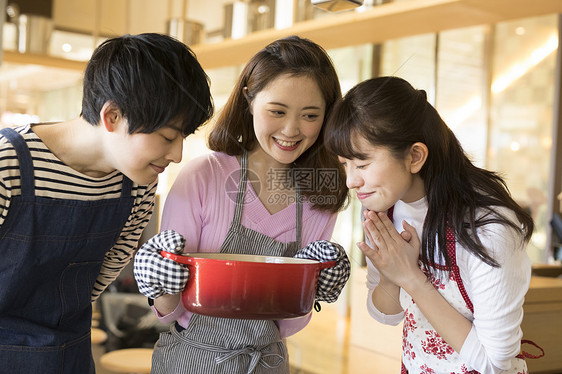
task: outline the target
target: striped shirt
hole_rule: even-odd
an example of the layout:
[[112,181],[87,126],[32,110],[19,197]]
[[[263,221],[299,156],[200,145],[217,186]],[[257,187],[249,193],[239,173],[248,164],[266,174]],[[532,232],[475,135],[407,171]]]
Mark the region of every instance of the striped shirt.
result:
[[[35,188],[36,196],[58,199],[81,200],[81,201],[120,198],[124,175],[117,170],[101,178],[90,177],[79,172],[66,165],[52,153],[42,141],[31,129],[30,125],[15,128],[23,137],[30,151],[34,166]],[[133,256],[139,239],[152,214],[157,181],[149,185],[140,185],[133,183],[131,194],[134,199],[132,211],[115,245],[107,251],[103,263],[92,292],[92,301],[96,299],[109,284],[114,281]],[[3,224],[9,212],[11,198],[21,194],[21,183],[19,166],[15,149],[4,137],[0,136],[0,226]]]

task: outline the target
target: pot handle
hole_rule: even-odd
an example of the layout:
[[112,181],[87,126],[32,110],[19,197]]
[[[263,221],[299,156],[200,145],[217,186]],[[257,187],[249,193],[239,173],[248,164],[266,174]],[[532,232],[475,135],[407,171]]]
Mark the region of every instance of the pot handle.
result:
[[319,265],[318,264],[320,270],[332,267],[336,265],[336,261],[328,261],[324,262],[320,262]]
[[191,264],[192,260],[192,258],[188,256],[185,256],[178,254],[171,253],[164,250],[160,252],[163,257],[170,259],[181,264]]

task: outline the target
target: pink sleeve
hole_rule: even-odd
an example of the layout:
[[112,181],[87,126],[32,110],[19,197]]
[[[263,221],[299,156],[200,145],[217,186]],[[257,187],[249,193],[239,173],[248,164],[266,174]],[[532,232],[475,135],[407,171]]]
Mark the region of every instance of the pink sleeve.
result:
[[183,305],[180,301],[174,311],[166,315],[161,315],[159,311],[157,310],[155,306],[152,306],[152,309],[159,321],[165,324],[170,324],[178,319],[181,315],[185,313],[186,311]]
[[[225,191],[225,179],[229,172],[228,166],[236,168],[237,164],[236,158],[216,153],[212,153],[191,160],[184,165],[175,180],[166,198],[161,221],[161,230],[173,229],[183,235],[186,240],[184,252],[217,252],[225,238],[233,215],[233,204]],[[169,315],[160,317],[177,321],[185,328],[191,316],[190,312],[183,310],[183,314],[176,311],[183,309],[179,304],[175,311]]]
[[[173,229],[183,235],[186,239],[186,252],[207,251],[218,251],[229,228],[233,213],[234,205],[224,190],[225,178],[231,168],[239,167],[236,160],[220,159],[211,156],[197,158],[189,161],[181,170],[168,194],[164,207],[161,225],[161,230]],[[312,210],[308,205],[303,211],[303,223],[302,246],[308,245],[313,240],[330,240],[336,221],[337,215]],[[299,318],[277,321],[282,338],[295,334],[309,323],[311,314]],[[175,311],[166,316],[157,315],[161,320],[170,321],[176,320],[186,328],[191,314],[178,305]],[[270,236],[276,236],[266,230],[264,234]],[[247,225],[252,222],[242,222]]]
[[313,312],[311,312],[306,315],[301,317],[291,319],[281,320],[276,321],[280,331],[281,338],[286,338],[290,336],[295,334],[304,328],[310,322]]
[[[322,239],[314,239],[317,240],[331,240],[337,219],[337,214],[332,214],[329,219],[325,227],[325,228],[320,237]],[[313,241],[315,240],[310,240]]]
[[303,228],[301,242],[301,246],[304,247],[314,241],[323,240],[331,240],[337,219],[337,214],[333,214],[326,212],[321,212],[313,210],[308,206],[305,210],[303,222]]
[[[167,196],[163,210],[160,231],[171,229],[177,231],[186,238],[185,252],[197,252],[200,239],[202,223],[201,219],[203,195],[204,189],[200,187],[204,181],[199,177],[201,168],[205,168],[207,158],[196,158],[183,166],[173,184]],[[159,320],[164,323],[171,323],[177,320],[181,323],[182,320],[189,320],[190,314],[185,309],[180,301],[175,310],[172,313],[162,316],[154,306],[152,308]]]
[[198,246],[202,229],[202,202],[204,201],[206,188],[212,188],[212,183],[207,183],[202,179],[200,170],[205,168],[208,163],[206,158],[197,158],[187,163],[182,168],[171,188],[167,196],[163,210],[161,225],[161,231],[171,229],[177,231],[185,237],[186,241],[186,245],[185,252],[191,252],[198,251]]

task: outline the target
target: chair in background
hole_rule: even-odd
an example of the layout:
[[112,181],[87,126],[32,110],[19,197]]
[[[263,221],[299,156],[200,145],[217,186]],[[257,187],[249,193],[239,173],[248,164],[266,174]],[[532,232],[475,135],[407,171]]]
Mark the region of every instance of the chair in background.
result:
[[141,374],[146,374],[150,373],[152,356],[153,349],[145,348],[129,348],[127,349],[121,349],[106,353],[102,356],[100,361],[103,368],[118,373]]
[[117,292],[104,292],[100,297],[99,301],[101,314],[100,323],[100,327],[107,332],[107,339],[105,345],[107,352],[119,349],[130,348],[152,348],[157,340],[160,333],[169,330],[169,326],[165,324],[160,323],[148,304],[146,297],[140,294]]

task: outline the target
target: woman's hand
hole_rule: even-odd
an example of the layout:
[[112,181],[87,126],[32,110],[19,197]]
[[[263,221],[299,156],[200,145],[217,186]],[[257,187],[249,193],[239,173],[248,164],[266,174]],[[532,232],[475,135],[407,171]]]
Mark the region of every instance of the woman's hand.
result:
[[189,270],[187,266],[176,262],[161,255],[161,250],[175,254],[181,254],[185,246],[185,238],[180,234],[173,230],[165,230],[154,236],[141,246],[136,253],[134,259],[133,273],[139,289],[139,292],[149,298],[154,299],[166,294],[178,294],[185,288],[189,275]]
[[[403,289],[411,296],[420,310],[441,337],[459,353],[472,326],[471,322],[450,305],[447,301],[435,288],[418,266],[418,261],[421,245],[414,227],[403,221],[404,232],[398,233],[393,224],[386,214],[368,211],[364,214],[366,219],[363,225],[367,236],[373,245],[372,249],[365,243],[358,243],[359,247],[371,261],[381,274],[381,285],[383,279],[390,282]],[[377,307],[377,300],[382,306],[381,297],[382,293],[377,294],[373,293],[373,302]],[[385,306],[388,310],[396,312],[397,308],[386,302]],[[379,308],[383,313],[386,311]]]
[[336,301],[342,291],[350,276],[351,264],[343,247],[337,243],[324,240],[321,240],[312,242],[297,252],[294,257],[298,258],[313,259],[321,262],[334,261],[337,263],[333,266],[320,271],[316,293],[316,300],[332,303]]
[[418,266],[418,261],[421,245],[414,227],[403,221],[404,232],[398,233],[392,222],[385,213],[378,213],[371,211],[365,211],[365,220],[363,224],[364,230],[373,247],[369,247],[365,242],[358,243],[358,247],[371,261],[385,279],[407,290],[418,282],[423,282],[427,279],[424,274]]

